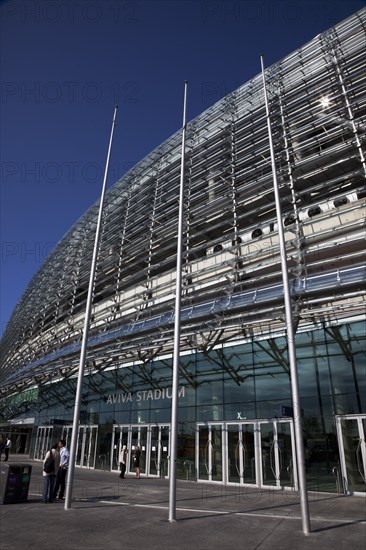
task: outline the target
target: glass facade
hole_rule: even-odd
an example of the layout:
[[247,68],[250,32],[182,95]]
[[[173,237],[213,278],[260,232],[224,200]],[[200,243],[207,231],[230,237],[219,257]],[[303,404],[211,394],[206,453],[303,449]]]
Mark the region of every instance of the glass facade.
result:
[[[207,353],[198,353],[182,356],[179,383],[178,478],[266,486],[297,487],[293,433],[290,376],[288,368],[286,338],[281,338],[222,346]],[[118,469],[118,451],[121,444],[136,445],[138,441],[143,449],[142,475],[169,476],[169,452],[172,358],[165,358],[143,365],[133,365],[85,378],[76,463],[82,467]],[[340,491],[341,460],[337,418],[346,415],[352,419],[366,414],[366,340],[365,321],[296,334],[296,343],[306,459],[306,470],[309,490]],[[65,393],[64,405],[52,404],[52,392],[44,388],[44,406],[42,412],[35,412],[36,443],[33,452],[34,458],[40,458],[54,436],[71,439],[75,384],[60,381],[58,391]],[[342,426],[347,428],[344,438],[346,462],[352,465],[350,479],[363,477],[357,469],[357,438],[351,435],[358,430],[356,418],[354,425],[348,420],[342,420]],[[255,457],[256,448],[260,448],[260,465]],[[359,480],[353,488],[363,491]],[[131,463],[128,471],[134,471]]]

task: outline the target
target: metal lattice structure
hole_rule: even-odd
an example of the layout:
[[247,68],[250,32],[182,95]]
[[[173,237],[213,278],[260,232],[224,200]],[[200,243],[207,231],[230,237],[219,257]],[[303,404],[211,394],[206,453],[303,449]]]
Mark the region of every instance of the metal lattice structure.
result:
[[[350,319],[361,319],[365,311],[365,226],[366,34],[366,10],[362,10],[266,70],[277,169],[280,190],[296,330],[310,330],[322,324],[333,326]],[[181,350],[210,350],[224,342],[255,338],[273,338],[285,331],[280,255],[261,75],[257,76],[196,118],[187,127],[185,178],[185,202],[181,342]],[[147,156],[112,187],[106,197],[94,292],[87,362],[88,374],[117,368],[135,362],[145,363],[173,352],[176,251],[181,143],[180,131]],[[1,396],[6,397],[49,381],[71,378],[77,373],[98,205],[94,205],[69,231],[36,274],[14,312],[2,340]]]

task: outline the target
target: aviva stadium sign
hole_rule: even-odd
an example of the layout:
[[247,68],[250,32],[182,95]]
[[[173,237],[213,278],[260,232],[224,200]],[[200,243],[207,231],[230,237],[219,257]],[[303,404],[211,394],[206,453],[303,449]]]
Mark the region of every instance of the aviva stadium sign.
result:
[[[160,389],[146,390],[134,392],[124,392],[113,394],[109,394],[106,398],[106,404],[126,403],[136,401],[136,402],[145,401],[152,401],[164,399],[171,399],[172,395],[172,391],[171,388],[164,388]],[[178,389],[178,397],[185,397],[185,387],[183,386]]]

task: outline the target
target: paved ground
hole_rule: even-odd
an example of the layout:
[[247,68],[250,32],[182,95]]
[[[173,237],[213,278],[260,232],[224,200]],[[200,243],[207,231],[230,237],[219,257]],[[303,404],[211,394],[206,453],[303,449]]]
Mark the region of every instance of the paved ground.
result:
[[72,507],[66,511],[61,500],[48,505],[41,502],[42,483],[41,464],[30,460],[25,462],[32,465],[31,482],[27,502],[0,505],[0,550],[121,550],[132,546],[139,550],[229,550],[309,549],[324,550],[366,550],[366,498],[309,493],[309,503],[311,522],[311,532],[307,537],[303,534],[298,494],[223,486],[181,481],[177,481],[176,522],[169,522],[169,480],[127,478],[120,481],[118,474],[77,468],[75,474]]

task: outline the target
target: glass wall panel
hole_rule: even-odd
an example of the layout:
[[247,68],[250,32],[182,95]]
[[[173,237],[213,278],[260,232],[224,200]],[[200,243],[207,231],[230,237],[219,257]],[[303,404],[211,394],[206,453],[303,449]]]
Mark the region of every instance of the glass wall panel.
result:
[[223,406],[215,403],[211,403],[204,406],[198,406],[196,409],[196,421],[210,421],[214,420],[218,421],[223,418]]
[[253,362],[252,345],[249,343],[233,348],[223,348],[223,355],[224,385],[224,393],[225,403],[232,402],[249,402],[255,400],[254,379]]
[[252,402],[247,403],[243,402],[236,402],[231,403],[229,402],[225,404],[224,411],[224,420],[231,421],[237,421],[244,420],[253,419],[258,417],[256,403]]
[[197,375],[196,373],[197,367],[196,363],[197,353],[192,353],[194,354],[185,355],[180,358],[179,387],[185,386],[185,393],[184,400],[180,399],[178,404],[181,406],[190,407],[194,407],[196,403],[196,385]]
[[265,341],[257,342],[253,344],[253,354],[255,374],[255,388],[256,400],[259,401],[278,399],[282,400],[291,397],[291,392],[288,361],[287,356],[287,342],[282,338]]
[[198,372],[197,376],[198,386],[196,390],[196,402],[201,406],[197,408],[197,420],[203,420],[207,421],[212,420],[222,420],[223,389],[223,380],[222,371],[219,367],[217,354],[214,355],[215,362],[209,362],[206,357],[199,360],[197,368]]
[[211,405],[212,411],[212,420],[218,420],[217,415],[218,409],[215,409],[215,406],[223,404],[223,388],[222,355],[213,350],[210,354],[204,355],[202,354],[197,357],[197,377],[196,402],[202,405]]
[[324,340],[323,331],[317,331],[310,333],[301,333],[296,336],[296,354],[298,370],[299,389],[302,396],[308,396],[316,393],[320,395],[325,394],[329,394],[331,390],[329,367],[327,357],[327,352]]
[[271,418],[279,416],[283,416],[281,413],[282,407],[287,404],[289,400],[280,398],[282,399],[278,400],[274,399],[269,401],[260,401],[256,403],[257,418]]

